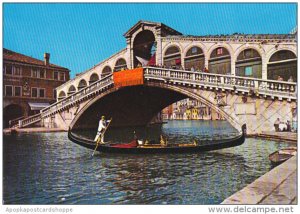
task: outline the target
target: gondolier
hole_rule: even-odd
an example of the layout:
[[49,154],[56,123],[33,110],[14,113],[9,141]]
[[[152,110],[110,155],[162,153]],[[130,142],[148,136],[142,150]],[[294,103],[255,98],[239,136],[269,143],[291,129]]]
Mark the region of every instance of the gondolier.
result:
[[100,141],[101,144],[104,144],[104,133],[107,127],[107,124],[111,121],[109,120],[105,120],[105,116],[102,116],[99,122],[97,134],[94,140],[97,144]]

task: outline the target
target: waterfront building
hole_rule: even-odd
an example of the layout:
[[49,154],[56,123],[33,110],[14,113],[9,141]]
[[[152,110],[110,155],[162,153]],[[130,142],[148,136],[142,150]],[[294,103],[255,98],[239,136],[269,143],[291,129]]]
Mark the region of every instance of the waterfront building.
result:
[[162,118],[165,120],[224,120],[224,118],[219,114],[210,108],[199,101],[192,99],[189,98],[176,102],[173,104],[162,110]]
[[66,82],[70,79],[69,73],[69,69],[50,63],[50,53],[44,53],[44,60],[40,60],[3,48],[3,111],[4,127],[9,127],[9,120],[13,123],[15,119],[32,115],[37,113],[44,107],[48,106],[56,100],[56,93],[55,88]]

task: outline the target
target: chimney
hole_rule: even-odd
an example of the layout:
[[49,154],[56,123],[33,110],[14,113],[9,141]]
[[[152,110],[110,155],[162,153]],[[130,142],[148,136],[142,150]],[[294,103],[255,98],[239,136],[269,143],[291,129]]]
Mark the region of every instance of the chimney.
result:
[[50,55],[50,53],[44,53],[44,63],[45,65],[49,65]]

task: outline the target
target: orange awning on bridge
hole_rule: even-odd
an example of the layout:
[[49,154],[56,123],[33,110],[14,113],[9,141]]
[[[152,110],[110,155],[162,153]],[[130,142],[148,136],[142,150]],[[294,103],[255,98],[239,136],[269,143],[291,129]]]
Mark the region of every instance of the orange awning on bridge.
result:
[[113,73],[113,78],[115,87],[121,87],[137,85],[143,85],[144,81],[143,70],[142,66],[141,68],[137,68],[129,70],[125,70]]

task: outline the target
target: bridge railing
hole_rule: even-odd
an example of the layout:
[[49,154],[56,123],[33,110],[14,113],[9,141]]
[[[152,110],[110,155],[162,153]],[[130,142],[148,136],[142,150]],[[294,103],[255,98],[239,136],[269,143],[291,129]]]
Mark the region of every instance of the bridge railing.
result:
[[19,120],[19,122],[18,127],[20,128],[25,127],[27,126],[38,122],[41,121],[41,113],[39,113],[34,115],[33,115],[26,118],[22,120]]
[[17,119],[9,120],[9,127],[12,128],[18,125],[19,124],[19,120],[23,119],[24,118],[26,117],[24,116],[20,116],[22,117],[15,118]]
[[154,79],[166,82],[174,83],[178,83],[196,86],[203,86],[207,88],[215,88],[233,90],[237,92],[243,92],[261,94],[261,95],[275,97],[291,99],[297,99],[297,83],[293,82],[280,81],[272,80],[266,80],[255,78],[218,74],[195,71],[191,71],[171,69],[166,68],[150,67],[145,67],[145,75],[144,73],[146,79]]
[[86,87],[59,101],[43,109],[42,109],[40,113],[26,118],[22,120],[19,120],[19,128],[24,127],[37,122],[41,121],[42,118],[58,111],[68,106],[77,101],[86,97],[95,92],[113,84],[112,74],[107,76],[102,79],[95,82]]
[[81,99],[82,99],[87,96],[112,84],[113,84],[113,81],[112,74],[110,74],[102,79],[95,82],[86,87],[59,101],[41,110],[42,117],[43,117],[50,114],[55,112]]

